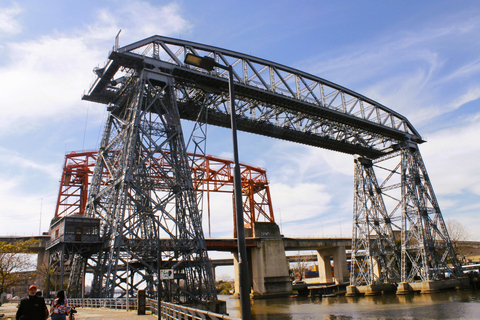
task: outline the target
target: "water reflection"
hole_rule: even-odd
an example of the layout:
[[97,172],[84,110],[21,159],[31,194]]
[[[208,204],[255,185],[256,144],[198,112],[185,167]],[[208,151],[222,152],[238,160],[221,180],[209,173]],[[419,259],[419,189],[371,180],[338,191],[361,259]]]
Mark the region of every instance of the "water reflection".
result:
[[[449,291],[432,294],[419,294],[401,295],[389,294],[376,296],[350,297],[341,296],[337,297],[311,298],[304,297],[258,300],[252,300],[252,315],[255,320],[300,320],[321,319],[328,320],[401,319],[480,319],[480,295],[471,291]],[[228,296],[219,297],[226,301],[229,314],[234,317],[240,318],[240,308],[238,299],[232,299]]]

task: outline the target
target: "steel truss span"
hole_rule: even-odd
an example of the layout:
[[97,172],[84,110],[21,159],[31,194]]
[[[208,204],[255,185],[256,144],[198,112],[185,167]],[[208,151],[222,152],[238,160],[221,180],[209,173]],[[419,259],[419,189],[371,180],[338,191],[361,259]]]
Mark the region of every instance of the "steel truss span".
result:
[[110,61],[104,68],[95,70],[99,77],[84,99],[114,105],[117,94],[124,86],[125,74],[139,68],[150,71],[150,77],[161,82],[174,78],[177,102],[182,118],[196,121],[199,108],[206,106],[209,110],[208,124],[229,127],[228,90],[228,75],[226,70],[217,67],[210,72],[183,64],[184,57],[187,53],[214,58],[218,63],[233,66],[235,86],[237,123],[239,129],[250,132],[351,154],[359,154],[373,159],[391,151],[391,145],[407,140],[417,143],[423,142],[422,138],[406,118],[381,104],[350,90],[320,78],[292,68],[247,55],[219,48],[191,42],[158,36],[149,38],[115,50],[110,55]]
[[[191,169],[199,166],[189,162],[180,119],[195,121],[196,132],[191,140],[194,152],[204,156],[205,123],[226,127],[231,126],[228,103],[228,73],[221,67],[208,72],[183,63],[186,53],[212,57],[219,65],[232,65],[236,96],[235,107],[238,129],[244,131],[355,155],[353,267],[352,284],[372,283],[391,279],[409,281],[416,277],[429,280],[438,277],[448,261],[456,263],[450,240],[417,146],[424,140],[404,116],[360,94],[310,74],[266,60],[212,46],[159,36],[154,36],[120,48],[114,47],[105,66],[94,70],[98,77],[83,99],[108,105],[109,113],[85,211],[86,216],[98,218],[102,221],[101,235],[105,245],[92,259],[94,272],[93,295],[109,298],[128,278],[122,271],[129,262],[142,274],[141,283],[154,295],[160,268],[173,268],[176,281],[162,281],[162,296],[177,302],[206,301],[216,298],[203,236],[199,206],[201,195],[194,190]],[[377,177],[378,171],[371,169],[393,159],[402,159],[386,176]],[[378,180],[394,176],[401,179],[397,184],[379,183]],[[160,157],[171,164],[167,168],[157,165]],[[395,233],[396,229],[401,233],[400,248]],[[391,190],[401,190],[397,195],[389,195]]]

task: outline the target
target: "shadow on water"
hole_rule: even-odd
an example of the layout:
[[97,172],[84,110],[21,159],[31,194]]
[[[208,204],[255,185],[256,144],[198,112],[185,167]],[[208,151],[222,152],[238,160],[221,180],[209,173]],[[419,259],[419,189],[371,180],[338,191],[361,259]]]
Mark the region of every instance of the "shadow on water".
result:
[[[252,300],[252,315],[254,320],[309,320],[313,319],[336,320],[353,320],[422,319],[480,319],[480,294],[470,291],[447,291],[433,294],[418,294],[402,295],[388,294],[376,296],[346,297],[345,296],[316,298],[301,297],[257,300]],[[232,299],[228,296],[223,296],[219,298],[227,302],[228,313],[232,316],[240,318],[240,309],[239,300]]]

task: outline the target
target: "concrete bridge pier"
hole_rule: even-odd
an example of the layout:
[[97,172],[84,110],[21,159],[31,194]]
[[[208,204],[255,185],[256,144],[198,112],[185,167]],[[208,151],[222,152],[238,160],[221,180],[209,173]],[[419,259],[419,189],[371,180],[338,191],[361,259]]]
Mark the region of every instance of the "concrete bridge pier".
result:
[[390,283],[385,283],[381,284],[373,284],[360,286],[352,285],[347,286],[345,295],[348,297],[352,297],[360,295],[371,296],[380,295],[387,292],[395,292],[397,289],[395,285]]
[[[292,286],[290,277],[288,264],[285,253],[285,249],[278,225],[276,223],[264,222],[255,222],[253,230],[253,235],[257,240],[257,246],[250,249],[248,254],[249,260],[249,267],[251,286],[251,298],[256,299],[290,295],[292,291]],[[238,254],[234,253],[235,280],[235,293],[240,292],[238,274]]]
[[[317,249],[317,257],[318,263],[320,283],[328,283],[335,282],[336,284],[340,284],[345,283],[349,281],[348,274],[348,269],[346,255],[346,248],[343,246],[336,247],[324,249]],[[330,261],[333,259],[334,265],[334,275],[332,278],[331,266]]]

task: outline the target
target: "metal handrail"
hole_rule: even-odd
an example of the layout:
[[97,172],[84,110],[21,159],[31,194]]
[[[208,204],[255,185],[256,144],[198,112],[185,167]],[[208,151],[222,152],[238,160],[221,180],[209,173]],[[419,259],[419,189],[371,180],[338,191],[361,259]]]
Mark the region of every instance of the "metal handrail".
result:
[[[230,320],[239,320],[236,318],[234,318],[227,315],[215,313],[210,311],[203,310],[189,307],[166,302],[161,301],[161,319],[194,319],[217,320],[221,319]],[[156,300],[147,298],[147,306],[150,310],[154,314],[158,315],[158,305]]]
[[[126,309],[127,311],[127,303],[126,298],[68,298],[68,304],[75,307],[96,308]],[[137,298],[129,298],[128,303],[128,310],[137,310]],[[51,303],[51,299],[45,299],[47,305]]]
[[[210,311],[179,305],[161,301],[161,319],[165,319],[169,320],[176,319],[187,319],[218,320],[222,319],[227,320],[237,320],[239,319],[227,315],[215,313]],[[89,308],[106,308],[127,310],[127,302],[126,298],[68,298],[69,306]],[[153,314],[158,315],[158,302],[157,300],[146,298],[146,309],[150,310]],[[137,310],[137,298],[128,298],[128,310]],[[44,299],[47,305],[51,304],[52,299]]]

